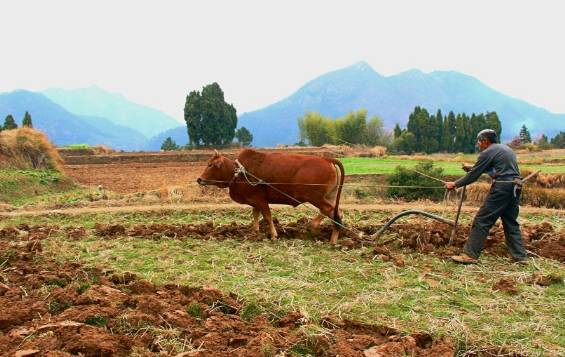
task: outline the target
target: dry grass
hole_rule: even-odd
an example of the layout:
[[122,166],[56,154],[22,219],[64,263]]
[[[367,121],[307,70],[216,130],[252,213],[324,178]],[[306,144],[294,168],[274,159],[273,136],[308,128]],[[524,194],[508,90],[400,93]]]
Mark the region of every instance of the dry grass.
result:
[[4,131],[0,133],[0,166],[5,167],[21,169],[53,169],[63,173],[63,162],[55,148],[44,133],[27,127],[17,129]]
[[[532,185],[525,185],[522,192],[521,199],[521,204],[536,207],[543,207],[561,209],[565,208],[565,189],[561,188],[545,188]],[[492,185],[488,183],[476,183],[467,187],[467,197],[466,202],[477,204],[482,204],[484,201]]]

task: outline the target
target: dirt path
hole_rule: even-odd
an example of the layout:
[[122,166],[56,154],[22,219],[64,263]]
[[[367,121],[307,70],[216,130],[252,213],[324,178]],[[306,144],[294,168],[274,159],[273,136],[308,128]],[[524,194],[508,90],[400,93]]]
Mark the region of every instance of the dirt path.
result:
[[[62,209],[18,210],[10,212],[0,212],[0,218],[18,217],[23,216],[37,216],[55,214],[76,215],[103,213],[144,212],[154,212],[174,210],[179,211],[212,210],[235,208],[247,209],[250,207],[234,203],[194,203],[192,204],[144,205],[122,206],[96,207],[66,208]],[[456,208],[450,206],[446,207],[442,204],[418,203],[396,203],[394,204],[341,204],[340,207],[344,210],[371,210],[375,211],[398,212],[410,209],[418,209],[431,212],[448,213],[453,213]],[[565,216],[565,210],[524,206],[520,208],[522,214],[537,214]],[[477,211],[479,207],[469,206],[463,206],[462,211],[468,213],[473,213]],[[276,205],[272,205],[275,210],[289,206]],[[305,206],[298,209],[309,210]]]

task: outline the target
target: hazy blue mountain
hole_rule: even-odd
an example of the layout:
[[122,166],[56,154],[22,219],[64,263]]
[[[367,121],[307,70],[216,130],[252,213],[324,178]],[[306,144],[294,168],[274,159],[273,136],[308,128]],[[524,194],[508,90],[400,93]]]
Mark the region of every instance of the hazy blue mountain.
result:
[[83,143],[91,145],[104,144],[116,149],[129,150],[141,150],[146,144],[147,139],[140,133],[132,129],[118,125],[104,118],[89,116],[82,116],[71,113],[42,94],[23,90],[19,90],[12,92],[0,94],[0,119],[2,123],[7,114],[12,114],[20,127],[25,111],[30,113],[34,127],[46,133],[51,141],[60,146]]
[[397,123],[405,126],[409,115],[418,104],[432,112],[440,108],[445,115],[449,112],[481,113],[489,111],[496,111],[501,119],[503,139],[507,140],[518,134],[520,127],[525,123],[533,136],[543,133],[553,135],[565,127],[565,114],[555,114],[519,99],[509,97],[487,86],[475,78],[464,74],[452,71],[437,71],[427,74],[417,70],[412,70],[391,76],[383,76],[376,72],[366,62],[360,62],[351,66],[325,74],[307,83],[297,91],[288,97],[267,107],[240,115],[238,125],[247,127],[254,136],[253,146],[273,146],[280,143],[291,144],[298,141],[297,119],[307,111],[316,111],[328,116],[336,117],[363,108],[368,110],[368,116],[377,115],[383,119],[386,127],[390,129]]
[[153,136],[161,132],[181,125],[182,124],[170,116],[158,110],[142,105],[131,102],[121,94],[108,92],[96,86],[86,88],[70,90],[55,88],[48,89],[42,92],[50,99],[74,114],[90,116],[103,117],[108,119],[116,124],[134,129],[142,133],[148,138]]
[[167,137],[171,137],[175,141],[177,145],[183,146],[188,143],[188,136],[187,129],[186,125],[182,126],[179,126],[175,128],[165,131],[149,139],[145,147],[145,150],[152,151],[159,151],[163,142]]

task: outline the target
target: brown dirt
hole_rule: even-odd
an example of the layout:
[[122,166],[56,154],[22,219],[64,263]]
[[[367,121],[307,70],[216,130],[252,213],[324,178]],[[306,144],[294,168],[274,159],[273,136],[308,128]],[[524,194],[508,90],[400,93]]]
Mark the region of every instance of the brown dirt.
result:
[[511,279],[505,279],[503,278],[497,282],[493,285],[492,289],[496,291],[501,291],[509,294],[514,295],[519,293],[519,290],[517,286],[515,281]]
[[[387,240],[381,245],[396,246],[412,251],[443,256],[449,256],[459,252],[465,243],[470,230],[470,224],[459,227],[452,246],[447,246],[451,232],[451,226],[435,222],[411,221],[395,224],[391,227],[390,232],[396,233],[394,237]],[[526,249],[535,255],[560,261],[565,263],[565,231],[556,231],[549,222],[542,222],[538,224],[522,224],[522,236]],[[499,256],[508,256],[502,226],[498,223],[491,231],[485,242],[484,254]]]
[[[434,340],[429,336],[420,334],[405,336],[394,329],[348,321],[325,319],[323,323],[329,333],[318,337],[306,336],[299,327],[309,323],[297,312],[270,320],[263,314],[248,321],[242,320],[239,314],[245,303],[232,294],[226,294],[214,289],[172,285],[154,285],[130,273],[116,274],[98,269],[84,267],[77,263],[59,263],[42,254],[40,241],[56,231],[73,234],[77,229],[68,230],[53,226],[19,226],[0,230],[0,261],[3,265],[0,288],[0,341],[3,355],[73,355],[98,356],[127,355],[133,352],[143,355],[175,355],[182,352],[191,352],[189,356],[260,356],[288,353],[292,350],[308,351],[321,356],[363,356],[364,351],[382,345],[382,351],[399,350],[398,343],[413,356],[440,356],[454,354],[454,344],[449,338]],[[157,227],[138,227],[134,232],[154,233]],[[209,232],[210,228],[199,227],[203,231]]]
[[66,174],[74,179],[81,184],[89,186],[97,186],[101,185],[108,190],[120,193],[125,193],[144,192],[158,189],[162,187],[186,185],[188,183],[194,183],[204,169],[206,163],[202,162],[166,162],[162,163],[131,163],[109,164],[81,165],[65,165]]
[[[157,152],[130,152],[95,155],[85,153],[81,156],[79,151],[66,152],[64,156],[66,173],[80,183],[89,186],[97,186],[101,185],[108,190],[120,193],[146,192],[159,189],[164,187],[179,186],[194,182],[203,171],[207,161],[213,154],[213,150],[194,150],[192,151]],[[308,154],[330,157],[336,157],[331,149],[305,148],[290,149],[286,148],[285,152]],[[222,155],[233,158],[237,155],[238,149],[221,150]]]
[[532,273],[532,275],[525,281],[528,283],[534,285],[545,286],[549,286],[555,284],[559,284],[563,283],[563,277],[559,275],[555,274],[549,275],[543,275],[539,273]]

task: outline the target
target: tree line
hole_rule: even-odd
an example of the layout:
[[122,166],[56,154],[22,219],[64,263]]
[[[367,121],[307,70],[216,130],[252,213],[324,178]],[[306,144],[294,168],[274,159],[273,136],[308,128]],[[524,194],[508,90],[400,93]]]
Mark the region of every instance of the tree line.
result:
[[397,124],[394,129],[394,147],[399,151],[409,154],[415,152],[423,152],[427,153],[442,152],[462,152],[469,153],[475,151],[476,136],[479,131],[489,128],[495,130],[499,138],[501,134],[501,123],[496,112],[488,112],[485,114],[471,114],[470,116],[464,113],[455,114],[451,110],[445,117],[439,109],[435,114],[430,115],[428,111],[424,108],[417,106],[409,116],[407,127],[403,129]]
[[[4,130],[10,130],[19,128],[13,117],[10,113],[5,117],[4,124],[0,126],[0,132]],[[22,126],[25,127],[33,128],[33,125],[31,115],[26,111],[22,120]]]
[[557,134],[550,140],[547,135],[541,134],[536,140],[532,140],[531,135],[525,123],[521,128],[519,134],[510,141],[509,145],[513,147],[519,147],[524,146],[529,147],[528,145],[536,144],[540,149],[565,148],[565,132],[561,131]]
[[376,116],[374,116],[367,120],[367,111],[363,109],[351,112],[342,117],[334,119],[330,117],[326,117],[317,112],[308,112],[302,117],[298,119],[299,137],[299,144],[309,144],[315,146],[320,146],[324,144],[363,144],[373,146],[380,145],[387,146],[391,141],[391,137],[384,129],[382,120]]

